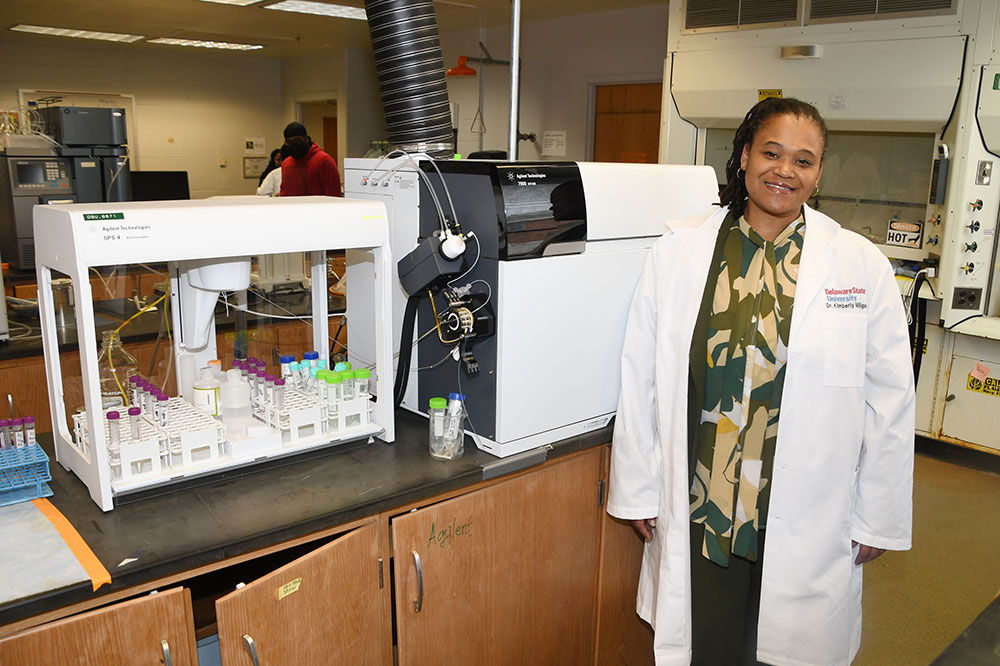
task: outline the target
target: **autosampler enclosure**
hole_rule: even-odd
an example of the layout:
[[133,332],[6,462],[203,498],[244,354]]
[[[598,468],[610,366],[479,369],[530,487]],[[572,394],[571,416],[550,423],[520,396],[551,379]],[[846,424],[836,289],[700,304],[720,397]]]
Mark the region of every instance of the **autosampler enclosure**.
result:
[[[215,312],[220,293],[239,292],[249,285],[250,256],[265,253],[308,252],[311,258],[311,321],[313,347],[327,360],[329,347],[326,250],[347,249],[359,251],[374,267],[370,292],[372,313],[372,394],[377,394],[379,385],[392,386],[390,330],[376,323],[389,321],[391,260],[385,211],[381,203],[318,197],[279,198],[242,197],[199,200],[38,206],[35,210],[36,259],[45,361],[57,461],[85,482],[94,501],[106,511],[115,507],[116,497],[264,460],[376,435],[388,443],[395,439],[392,402],[355,399],[344,407],[359,418],[346,423],[305,392],[289,391],[285,408],[264,407],[239,437],[190,404],[191,373],[216,358]],[[109,451],[110,432],[99,386],[98,339],[90,276],[94,267],[165,262],[168,268],[170,315],[178,395],[167,400],[170,418],[167,428],[142,412],[137,438],[122,439],[118,451]],[[75,414],[66,399],[52,288],[53,273],[71,278],[75,299],[84,410]],[[114,473],[111,453],[121,457],[118,473]],[[123,387],[123,408],[130,404]]]

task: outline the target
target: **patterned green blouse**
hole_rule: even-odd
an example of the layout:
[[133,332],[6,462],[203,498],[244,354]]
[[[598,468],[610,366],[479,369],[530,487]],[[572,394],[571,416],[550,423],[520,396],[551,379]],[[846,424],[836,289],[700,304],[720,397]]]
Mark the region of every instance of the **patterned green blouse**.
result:
[[801,215],[772,241],[764,241],[742,217],[730,229],[724,241],[708,325],[705,392],[690,501],[692,522],[705,524],[704,556],[722,566],[728,566],[730,554],[757,561],[758,530],[765,525],[793,303],[805,230],[805,221]]

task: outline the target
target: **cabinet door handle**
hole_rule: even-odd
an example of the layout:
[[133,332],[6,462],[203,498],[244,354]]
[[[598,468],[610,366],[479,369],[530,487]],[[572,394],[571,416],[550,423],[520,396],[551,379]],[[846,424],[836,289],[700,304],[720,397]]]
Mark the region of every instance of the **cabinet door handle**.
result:
[[418,593],[417,599],[414,602],[414,608],[415,612],[421,612],[423,601],[423,591],[422,568],[419,554],[415,551],[411,551],[415,565],[417,575]]
[[260,666],[258,655],[255,643],[252,637],[248,634],[243,634],[243,644],[245,651],[249,654],[253,661],[254,666]]
[[161,639],[161,647],[164,659],[164,666],[172,666],[172,661],[168,642],[165,639]]

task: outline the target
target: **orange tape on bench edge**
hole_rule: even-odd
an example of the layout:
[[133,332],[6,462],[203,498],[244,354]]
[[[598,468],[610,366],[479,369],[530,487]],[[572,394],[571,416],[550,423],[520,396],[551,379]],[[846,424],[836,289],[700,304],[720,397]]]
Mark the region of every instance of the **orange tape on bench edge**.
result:
[[32,502],[38,509],[54,526],[90,578],[95,592],[102,585],[111,583],[111,577],[109,573],[77,531],[59,510],[45,498],[32,500]]

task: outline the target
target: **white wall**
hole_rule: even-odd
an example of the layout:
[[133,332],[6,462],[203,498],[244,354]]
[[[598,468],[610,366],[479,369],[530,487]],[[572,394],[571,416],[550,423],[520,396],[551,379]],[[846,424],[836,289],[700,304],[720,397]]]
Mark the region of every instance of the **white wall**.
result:
[[373,53],[369,50],[347,50],[346,77],[349,95],[345,101],[348,130],[345,144],[340,147],[346,157],[361,157],[368,151],[372,140],[384,140],[386,136],[385,123],[381,102]]
[[362,157],[368,148],[370,139],[384,139],[385,131],[374,64],[370,51],[349,49],[322,55],[281,60],[283,115],[285,123],[296,119],[296,103],[330,100],[336,100],[338,125],[338,166],[342,174],[344,157]]
[[[242,168],[245,137],[264,136],[268,153],[282,143],[281,74],[279,61],[251,56],[178,51],[95,44],[72,44],[53,39],[40,49],[37,42],[0,41],[0,109],[16,105],[19,88],[127,94],[134,95],[137,137],[129,137],[134,151],[132,167],[145,170],[188,170],[192,197],[254,193],[258,178],[243,179]],[[226,159],[226,167],[219,167],[220,158]]]
[[[521,79],[520,130],[537,134],[538,144],[520,142],[520,159],[540,159],[542,134],[546,130],[567,130],[567,160],[586,160],[588,135],[593,121],[590,94],[592,84],[654,81],[661,81],[666,50],[668,6],[662,5],[523,23],[521,30]],[[504,66],[471,65],[480,73],[474,77],[447,77],[451,102],[459,104],[459,152],[466,154],[479,149],[479,137],[469,131],[478,106],[478,79],[483,78],[485,102],[483,114],[487,130],[483,142],[486,149],[507,149],[510,99],[509,69]],[[510,27],[504,26],[482,30],[457,32],[441,35],[445,68],[454,66],[459,55],[479,56],[478,42],[482,41],[495,59],[510,59]]]

